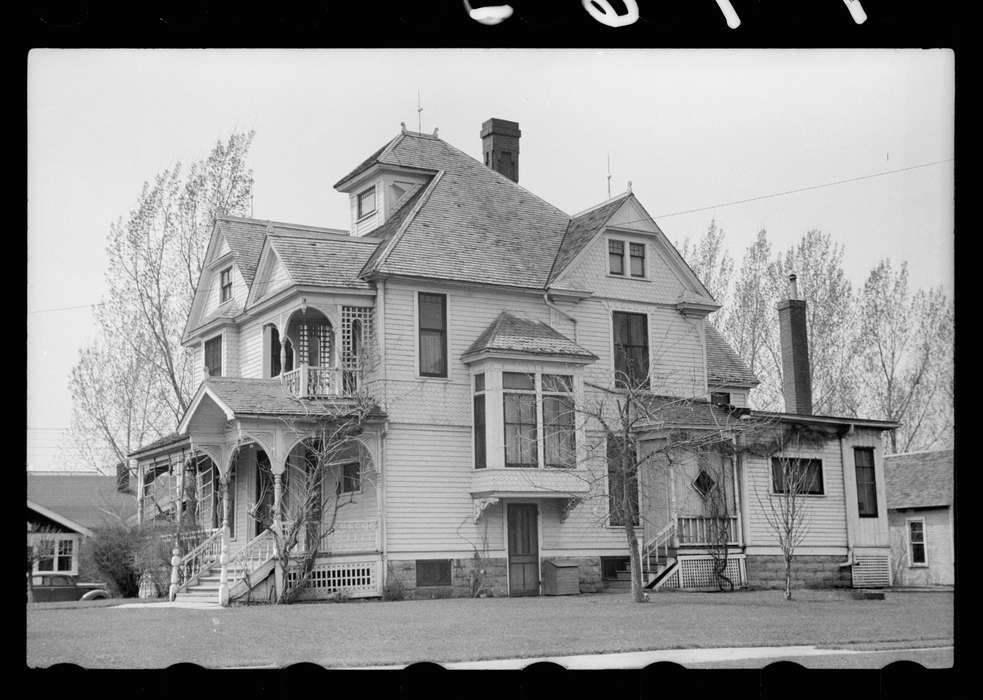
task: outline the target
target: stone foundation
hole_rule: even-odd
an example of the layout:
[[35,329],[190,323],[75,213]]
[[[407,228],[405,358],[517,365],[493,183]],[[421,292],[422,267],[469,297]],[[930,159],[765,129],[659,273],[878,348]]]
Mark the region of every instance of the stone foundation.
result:
[[[390,589],[401,588],[403,597],[407,599],[424,599],[458,597],[472,597],[470,573],[475,569],[475,561],[472,557],[451,560],[451,586],[417,586],[416,575],[416,560],[405,560],[389,561],[387,578]],[[478,561],[481,590],[490,597],[503,597],[508,595],[506,570],[507,564],[505,558],[485,558]]]
[[[845,556],[835,555],[795,555],[792,560],[792,588],[848,588],[852,586],[851,570],[849,566],[838,566],[845,560]],[[752,588],[785,588],[785,565],[783,556],[765,555],[747,555],[746,560],[747,585]]]
[[601,562],[600,557],[543,557],[541,563],[552,562],[558,564],[577,564],[579,568],[579,585],[581,593],[596,593],[603,589]]

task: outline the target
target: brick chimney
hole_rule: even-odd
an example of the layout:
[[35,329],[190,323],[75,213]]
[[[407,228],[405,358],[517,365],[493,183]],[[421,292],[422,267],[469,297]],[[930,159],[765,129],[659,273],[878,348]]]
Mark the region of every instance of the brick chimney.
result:
[[812,414],[812,394],[806,318],[806,301],[798,299],[796,274],[789,274],[789,298],[777,304],[779,319],[782,361],[783,392],[787,413],[802,414],[807,415]]
[[518,123],[498,118],[491,118],[484,122],[480,134],[482,141],[484,164],[513,181],[518,183],[519,145],[519,138],[521,134]]

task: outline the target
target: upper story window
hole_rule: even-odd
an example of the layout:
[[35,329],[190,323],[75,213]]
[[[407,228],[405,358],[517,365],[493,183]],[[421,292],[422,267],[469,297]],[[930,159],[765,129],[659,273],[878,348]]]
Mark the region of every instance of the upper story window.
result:
[[624,241],[616,240],[609,240],[608,244],[609,262],[609,272],[613,275],[625,275],[625,263],[624,259],[625,255],[624,247],[625,247]]
[[418,297],[419,373],[425,377],[447,377],[447,332],[446,295],[419,292]]
[[858,501],[858,517],[878,517],[874,460],[874,449],[869,447],[856,447],[854,451],[855,470]]
[[359,219],[375,212],[376,208],[376,196],[375,187],[373,186],[357,195],[357,216]]
[[475,468],[485,468],[487,464],[486,441],[486,415],[485,374],[477,374],[474,378],[473,417],[474,443],[474,454]]
[[645,245],[641,243],[629,243],[630,263],[630,273],[632,277],[637,277],[641,278],[646,276],[645,269]]
[[206,341],[204,345],[204,362],[208,377],[222,376],[222,336],[219,335]]
[[817,459],[782,457],[772,457],[772,485],[774,494],[807,495],[824,495],[824,490],[821,459]]
[[224,268],[220,273],[220,303],[224,303],[232,298],[232,267]]
[[538,464],[538,438],[537,399],[534,374],[526,373],[502,372],[503,391],[505,439],[505,466],[519,468],[536,468]]
[[641,314],[615,311],[613,317],[615,386],[628,387],[635,389],[647,389],[649,385],[649,350],[647,320],[647,314]]

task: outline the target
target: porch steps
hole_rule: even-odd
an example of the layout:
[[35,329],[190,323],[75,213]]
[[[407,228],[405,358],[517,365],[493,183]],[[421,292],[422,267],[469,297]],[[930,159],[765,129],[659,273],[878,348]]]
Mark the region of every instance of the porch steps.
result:
[[[221,577],[221,565],[213,564],[199,576],[196,583],[188,586],[186,590],[178,593],[176,597],[176,601],[191,602],[218,602]],[[227,583],[230,593],[245,577],[246,569],[242,567],[227,568]]]

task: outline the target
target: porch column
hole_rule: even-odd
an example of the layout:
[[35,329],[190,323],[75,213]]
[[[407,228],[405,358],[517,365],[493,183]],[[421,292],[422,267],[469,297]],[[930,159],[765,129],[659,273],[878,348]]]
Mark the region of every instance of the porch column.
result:
[[[276,544],[275,555],[279,558],[281,554],[280,549],[282,545],[283,539],[282,506],[282,473],[284,469],[284,465],[280,464],[279,469],[273,468],[274,489],[273,520],[273,530]],[[274,566],[274,581],[277,597],[283,591],[284,581],[283,567],[280,561],[277,561]]]
[[740,484],[738,476],[738,466],[740,463],[740,456],[736,454],[731,458],[733,485],[735,497],[735,506],[737,521],[737,535],[738,545],[744,546],[742,507],[740,488]]
[[278,331],[280,340],[280,348],[279,352],[280,362],[280,376],[287,372],[286,365],[286,345],[287,339],[285,333]]
[[143,507],[144,509],[144,468],[138,460],[131,460],[131,463],[135,463],[136,467],[137,481],[136,489],[137,505],[137,523],[142,527],[144,519]]
[[220,473],[220,487],[222,499],[222,538],[220,554],[220,563],[219,604],[227,607],[229,592],[227,578],[228,574],[227,567],[229,556],[229,539],[230,535],[229,528],[229,474],[231,470],[230,464],[225,473]]

